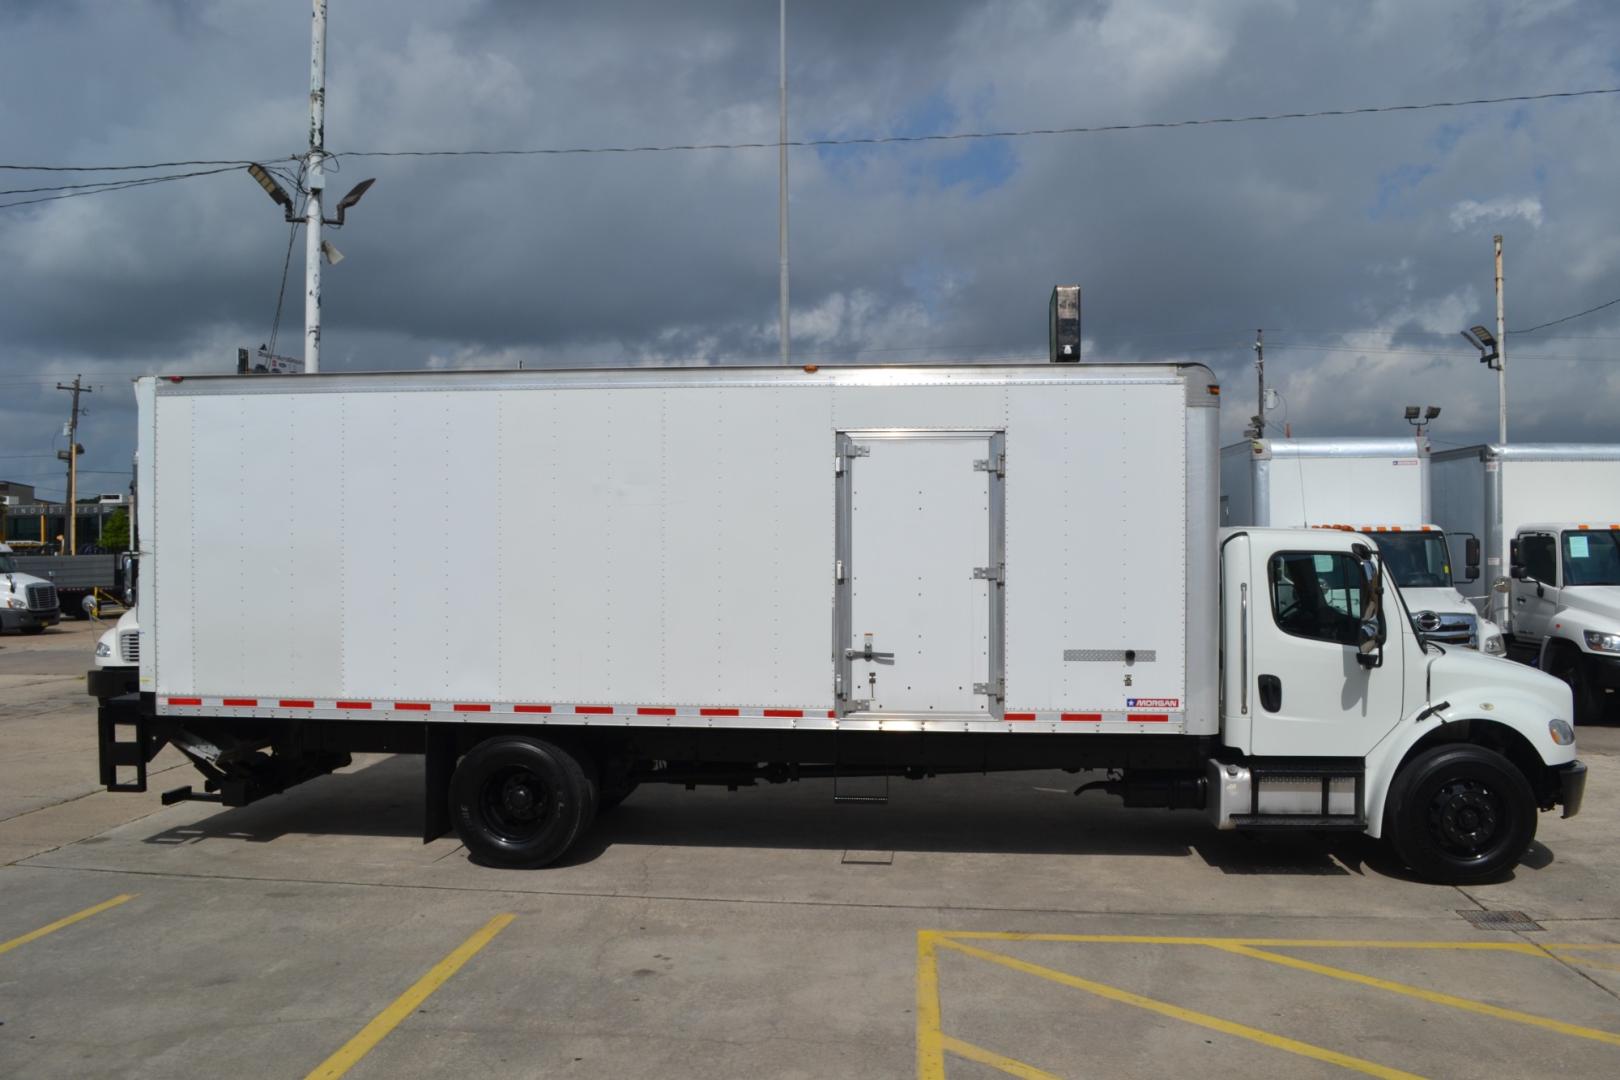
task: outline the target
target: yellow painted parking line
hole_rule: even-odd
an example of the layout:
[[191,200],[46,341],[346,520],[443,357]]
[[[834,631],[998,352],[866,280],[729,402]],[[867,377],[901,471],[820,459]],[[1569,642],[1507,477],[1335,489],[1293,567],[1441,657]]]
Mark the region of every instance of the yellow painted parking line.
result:
[[1321,1061],[1387,1080],[1414,1080],[1414,1074],[1199,1012],[1001,954],[984,950],[951,937],[936,935],[933,940],[936,947],[948,949],[991,963],[1105,998],[1273,1048]]
[[1056,1075],[945,1034],[942,1038],[944,1049],[963,1058],[992,1068],[1023,1080],[1062,1080]]
[[1214,946],[1221,950],[1288,967],[1387,991],[1422,1000],[1484,1015],[1546,1029],[1562,1034],[1620,1046],[1620,1035],[1442,993],[1251,947],[1247,945],[1228,942]]
[[1094,944],[1144,944],[1221,947],[1235,945],[1275,948],[1291,947],[1295,948],[1312,947],[1343,949],[1386,949],[1499,951],[1544,956],[1546,948],[1620,948],[1620,945],[1584,946],[1547,946],[1515,941],[1446,941],[1442,942],[1386,940],[1199,937],[1181,936],[1070,934],[978,931],[926,931],[943,940],[1021,941]]
[[380,1013],[347,1043],[307,1075],[306,1080],[333,1080],[344,1075],[397,1026],[484,947],[516,917],[512,914],[503,914],[495,917],[432,968],[403,994]]
[[129,901],[135,898],[136,894],[122,894],[104,902],[70,915],[30,932],[4,942],[0,944],[0,955]]
[[1620,965],[1592,959],[1581,955],[1573,948],[1561,946],[1549,946],[1548,950],[1552,956],[1559,960],[1582,967],[1600,969],[1598,970],[1620,972]]

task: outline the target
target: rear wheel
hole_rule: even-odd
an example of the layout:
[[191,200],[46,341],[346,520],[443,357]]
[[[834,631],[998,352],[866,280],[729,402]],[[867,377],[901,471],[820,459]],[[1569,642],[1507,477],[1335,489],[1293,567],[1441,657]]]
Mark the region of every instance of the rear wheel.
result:
[[19,627],[21,633],[31,635],[36,635],[43,634],[47,626],[39,625]]
[[1386,810],[1386,834],[1401,861],[1423,879],[1442,884],[1473,884],[1497,879],[1515,866],[1535,836],[1538,804],[1528,782],[1514,765],[1498,753],[1472,744],[1450,744],[1429,749],[1407,764],[1394,781]]
[[500,736],[476,745],[460,762],[451,780],[450,798],[452,817],[459,837],[477,861],[503,866],[533,868],[545,866],[562,856],[589,825],[595,809],[594,779],[588,763],[567,749],[547,741],[523,736]]

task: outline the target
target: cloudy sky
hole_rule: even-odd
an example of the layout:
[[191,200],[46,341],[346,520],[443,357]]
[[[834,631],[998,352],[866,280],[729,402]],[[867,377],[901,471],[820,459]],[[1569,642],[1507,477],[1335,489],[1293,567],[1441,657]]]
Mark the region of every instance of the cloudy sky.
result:
[[[1520,104],[1166,130],[791,151],[793,357],[810,363],[1044,358],[1046,302],[1054,282],[1082,283],[1088,358],[1203,361],[1228,385],[1223,435],[1236,439],[1253,408],[1252,332],[1265,327],[1268,378],[1296,435],[1399,434],[1403,403],[1442,404],[1436,443],[1464,444],[1495,436],[1496,383],[1456,331],[1494,318],[1491,235],[1506,236],[1509,326],[1532,326],[1620,297],[1620,94]],[[347,259],[326,273],[323,369],[774,362],[777,355],[777,167],[775,150],[519,157],[363,158],[343,153],[775,141],[778,7],[772,0],[600,0],[591,4],[509,0],[331,0],[327,148],[337,154],[336,194],[372,175],[378,182],[334,239]],[[1415,103],[1620,86],[1620,7],[1608,0],[1085,0],[1081,2],[797,0],[789,14],[790,139],[811,139],[1101,125]],[[289,230],[248,176],[235,171],[128,191],[0,208],[0,474],[58,496],[67,396],[52,387],[80,372],[95,389],[82,431],[86,491],[120,489],[133,443],[131,376],[232,369],[237,347],[270,339]],[[201,159],[291,159],[306,139],[309,16],[306,0],[9,0],[0,6],[0,163],[90,165]],[[1515,439],[1620,439],[1620,307],[1511,340],[1511,431]],[[302,237],[295,250],[277,352],[300,352]],[[5,191],[107,178],[1,170]]]

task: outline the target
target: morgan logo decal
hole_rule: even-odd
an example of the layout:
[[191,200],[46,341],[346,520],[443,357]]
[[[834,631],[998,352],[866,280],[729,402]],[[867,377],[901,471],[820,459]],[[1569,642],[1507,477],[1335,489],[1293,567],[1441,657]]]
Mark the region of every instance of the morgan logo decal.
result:
[[1179,709],[1181,700],[1172,698],[1128,698],[1126,702],[1127,708],[1158,708]]

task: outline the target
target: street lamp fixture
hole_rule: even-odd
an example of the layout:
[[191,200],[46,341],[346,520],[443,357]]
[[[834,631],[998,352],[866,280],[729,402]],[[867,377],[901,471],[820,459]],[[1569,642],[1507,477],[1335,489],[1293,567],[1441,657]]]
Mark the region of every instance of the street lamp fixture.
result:
[[340,228],[344,223],[346,210],[356,205],[375,182],[375,178],[369,178],[359,183],[342,198],[336,206],[336,217],[331,219],[324,219],[325,224]]
[[1500,355],[1496,336],[1484,325],[1478,325],[1459,333],[1480,352],[1480,361],[1494,370],[1498,369]]
[[1441,407],[1434,405],[1421,406],[1415,405],[1406,405],[1404,411],[1405,420],[1415,428],[1418,436],[1422,435],[1426,426],[1441,414]]
[[271,174],[259,164],[251,164],[246,168],[250,174],[273,201],[284,208],[285,218],[289,223],[298,220],[292,199]]

